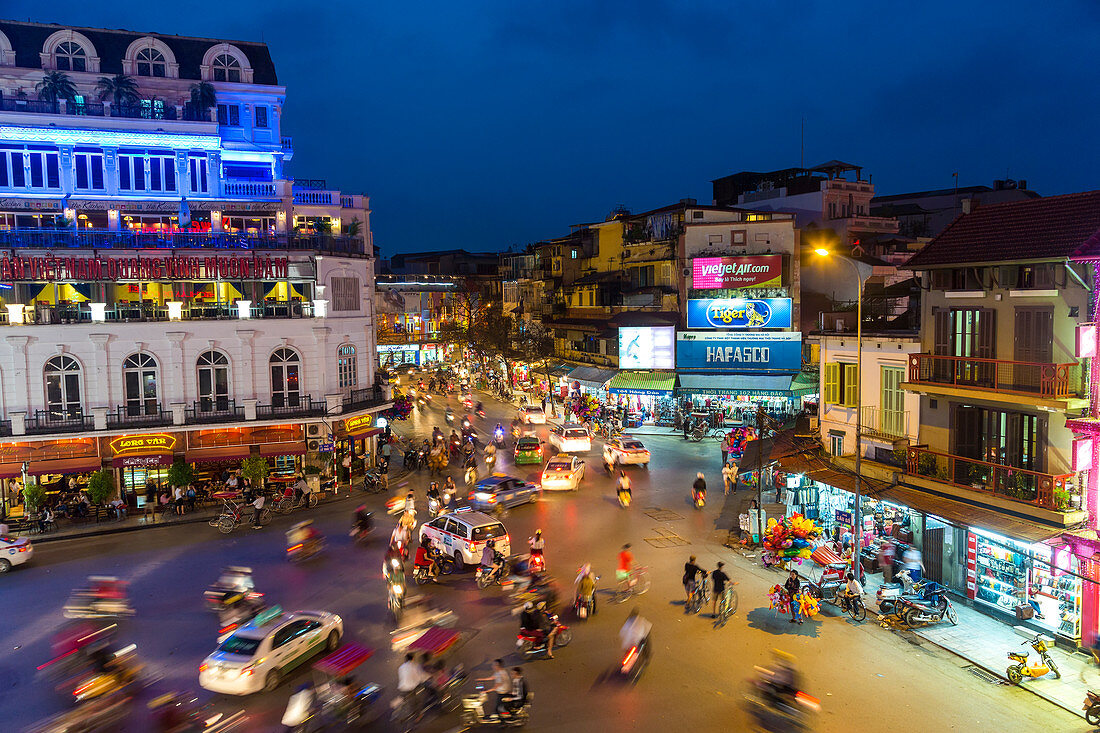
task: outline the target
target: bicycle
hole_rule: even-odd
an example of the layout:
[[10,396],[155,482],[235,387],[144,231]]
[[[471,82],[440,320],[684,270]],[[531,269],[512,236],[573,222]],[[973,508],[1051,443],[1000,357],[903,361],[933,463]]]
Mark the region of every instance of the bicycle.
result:
[[651,581],[648,575],[648,567],[636,567],[629,572],[626,578],[620,580],[616,592],[613,602],[618,603],[622,603],[629,599],[632,595],[641,595],[647,592],[651,585]]
[[865,620],[867,613],[865,605],[860,596],[847,597],[843,595],[838,591],[834,599],[834,603],[843,611],[847,613],[852,619],[858,622]]
[[708,577],[704,574],[701,579],[696,581],[690,597],[686,606],[687,613],[697,613],[710,601],[709,582]]
[[288,514],[293,510],[302,507],[312,509],[316,507],[319,501],[318,492],[314,492],[304,493],[297,497],[295,497],[293,488],[288,488],[278,502],[275,509],[281,514]]
[[715,628],[719,628],[725,625],[729,618],[736,612],[739,602],[737,591],[731,586],[726,588],[719,601],[718,610],[714,624]]

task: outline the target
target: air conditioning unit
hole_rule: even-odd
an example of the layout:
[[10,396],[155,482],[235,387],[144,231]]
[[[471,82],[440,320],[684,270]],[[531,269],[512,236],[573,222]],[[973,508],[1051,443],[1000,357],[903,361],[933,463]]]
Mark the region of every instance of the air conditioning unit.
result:
[[[308,440],[307,446],[309,451],[315,451],[319,450],[321,442],[318,440]],[[312,428],[313,426],[309,426]]]
[[320,437],[324,434],[323,425],[319,423],[311,423],[307,425],[307,437],[313,438],[316,437]]

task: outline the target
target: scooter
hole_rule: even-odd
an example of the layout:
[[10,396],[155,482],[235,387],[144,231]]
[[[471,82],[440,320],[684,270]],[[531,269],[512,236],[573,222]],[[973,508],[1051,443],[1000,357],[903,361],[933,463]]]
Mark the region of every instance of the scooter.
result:
[[1053,672],[1056,678],[1061,678],[1060,671],[1048,653],[1049,647],[1041,635],[1037,635],[1032,639],[1022,642],[1022,645],[1029,645],[1041,656],[1036,664],[1029,664],[1029,653],[1009,652],[1007,657],[1017,663],[1009,666],[1006,671],[1006,675],[1011,684],[1019,684],[1024,677],[1037,678]]
[[930,582],[925,588],[921,598],[899,598],[896,604],[894,614],[907,626],[911,627],[924,623],[934,623],[945,619],[952,625],[958,625],[958,616],[946,594],[946,588],[937,583]]
[[650,655],[649,637],[647,636],[636,645],[630,647],[624,655],[618,667],[618,674],[631,683],[635,683],[648,664]]
[[[547,652],[548,648],[548,636],[538,629],[533,630],[521,629],[517,636],[517,647],[526,657]],[[554,648],[564,648],[572,641],[573,633],[569,627],[559,623],[557,614],[551,614],[548,618],[557,631],[554,642]]]
[[485,589],[492,585],[497,584],[502,582],[504,575],[504,568],[503,563],[493,568],[486,570],[483,566],[479,566],[476,571],[475,580],[479,589]]
[[311,539],[293,544],[287,547],[287,559],[293,562],[303,562],[312,558],[320,554],[323,549],[324,544],[322,539],[318,538],[311,538]]
[[702,509],[706,503],[706,491],[698,491],[693,489],[692,495],[694,507],[697,509]]
[[629,490],[620,490],[617,492],[617,496],[620,506],[625,509],[629,507],[633,496]]
[[1085,711],[1085,719],[1088,724],[1094,726],[1100,725],[1100,694],[1087,689],[1085,699],[1081,708]]
[[884,583],[876,593],[876,603],[881,613],[885,615],[893,612],[897,600],[902,597],[919,597],[922,590],[926,584],[925,582],[912,583],[908,570],[903,570],[895,576],[900,582],[896,583]]
[[485,712],[485,707],[488,697],[485,687],[478,684],[476,694],[464,697],[462,701],[462,711],[460,719],[464,726],[473,727],[492,725],[504,727],[523,727],[528,721],[531,701],[533,694],[529,692],[527,701],[521,706],[514,708],[504,706],[502,712],[498,714],[494,711]]
[[395,622],[399,622],[404,608],[406,588],[402,582],[392,579],[387,582],[388,588],[388,610]]

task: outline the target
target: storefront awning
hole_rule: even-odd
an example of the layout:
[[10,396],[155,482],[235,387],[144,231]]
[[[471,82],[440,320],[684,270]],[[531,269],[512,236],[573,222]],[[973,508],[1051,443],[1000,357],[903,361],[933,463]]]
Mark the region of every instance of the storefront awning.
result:
[[649,396],[671,397],[676,381],[676,373],[671,371],[620,371],[608,384],[608,391],[612,393]]
[[819,381],[820,376],[818,372],[808,372],[802,371],[793,378],[790,389],[792,395],[798,397],[818,394],[820,390]]
[[717,375],[679,374],[679,391],[686,394],[762,397],[793,397],[791,389],[792,375]]
[[209,463],[236,460],[242,460],[250,455],[250,450],[248,446],[227,446],[223,447],[187,450],[185,460],[190,463]]
[[610,370],[593,367],[584,366],[578,367],[569,372],[566,378],[571,382],[577,382],[581,386],[590,390],[596,390],[603,389],[611,379],[615,377],[618,372],[617,370]]
[[59,474],[72,474],[96,471],[102,467],[99,457],[93,457],[75,458],[46,461],[34,461],[29,464],[28,474],[32,475]]
[[21,463],[10,463],[6,464],[0,464],[0,479],[15,478],[21,476]]
[[572,369],[569,365],[559,364],[549,368],[548,373],[553,377],[560,377],[567,376]]
[[304,455],[306,452],[306,444],[299,442],[285,442],[281,443],[260,444],[260,455],[264,457],[291,455]]

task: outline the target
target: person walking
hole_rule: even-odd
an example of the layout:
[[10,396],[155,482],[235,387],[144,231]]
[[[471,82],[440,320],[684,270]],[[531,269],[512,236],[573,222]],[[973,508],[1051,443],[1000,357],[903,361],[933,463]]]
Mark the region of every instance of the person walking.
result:
[[685,607],[690,606],[692,596],[695,590],[697,577],[702,573],[705,577],[706,572],[696,564],[696,555],[691,555],[688,562],[685,563],[682,581],[685,591]]
[[723,436],[721,444],[722,465],[728,464],[728,457],[732,447],[732,431],[729,433]]
[[252,518],[252,529],[261,529],[262,527],[260,520],[265,502],[265,498],[262,492],[257,491],[254,499],[252,502],[253,511]]
[[727,463],[723,466],[722,473],[724,488],[724,494],[727,495],[735,488],[736,475],[731,464]]
[[724,566],[724,562],[718,562],[716,569],[711,574],[713,589],[713,617],[717,619],[718,615],[717,611],[720,600],[725,592],[727,583],[729,583],[730,578],[723,570]]

